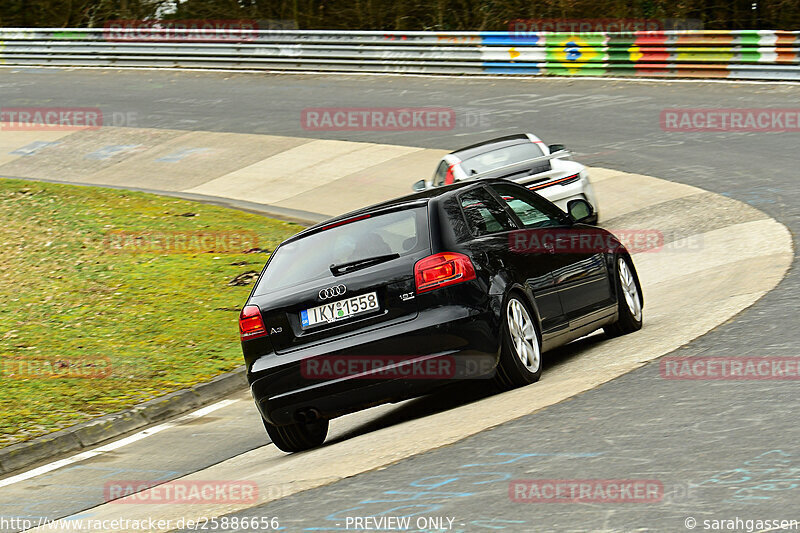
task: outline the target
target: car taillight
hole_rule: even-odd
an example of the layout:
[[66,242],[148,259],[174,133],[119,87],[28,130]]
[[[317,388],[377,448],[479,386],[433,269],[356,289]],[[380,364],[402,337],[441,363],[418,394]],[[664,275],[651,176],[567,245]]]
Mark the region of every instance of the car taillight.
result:
[[262,319],[259,307],[254,305],[246,305],[240,314],[239,323],[241,340],[247,340],[259,337],[267,334],[267,332]]
[[417,294],[447,286],[471,280],[476,278],[475,269],[469,257],[463,254],[451,252],[444,252],[427,257],[418,261],[414,268]]
[[453,169],[457,164],[458,163],[453,163],[455,164],[450,165],[447,171],[445,178],[445,182],[443,182],[447,185],[452,184],[456,181],[455,180]]
[[566,185],[567,184],[576,181],[580,178],[580,173],[572,175],[560,179],[539,184],[536,184],[528,186],[529,190],[536,190],[558,184]]

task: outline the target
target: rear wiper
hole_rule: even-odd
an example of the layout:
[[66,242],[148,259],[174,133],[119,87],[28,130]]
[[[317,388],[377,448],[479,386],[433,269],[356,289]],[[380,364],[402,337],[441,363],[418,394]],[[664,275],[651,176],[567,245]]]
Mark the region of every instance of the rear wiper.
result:
[[340,275],[352,271],[375,265],[401,257],[398,253],[394,253],[368,258],[362,259],[337,265],[330,265],[330,271],[335,275]]

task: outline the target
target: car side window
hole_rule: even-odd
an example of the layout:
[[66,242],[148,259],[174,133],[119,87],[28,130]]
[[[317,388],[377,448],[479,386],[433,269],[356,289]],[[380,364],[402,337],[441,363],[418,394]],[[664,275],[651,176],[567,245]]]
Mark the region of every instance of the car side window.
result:
[[473,235],[480,236],[500,232],[514,230],[516,226],[498,201],[484,188],[477,188],[460,195],[461,207]]
[[493,184],[491,187],[514,212],[526,228],[563,226],[567,224],[566,215],[553,205],[531,193],[516,186],[503,184]]
[[433,186],[440,186],[444,185],[448,167],[447,163],[445,161],[441,161],[435,172],[433,180]]

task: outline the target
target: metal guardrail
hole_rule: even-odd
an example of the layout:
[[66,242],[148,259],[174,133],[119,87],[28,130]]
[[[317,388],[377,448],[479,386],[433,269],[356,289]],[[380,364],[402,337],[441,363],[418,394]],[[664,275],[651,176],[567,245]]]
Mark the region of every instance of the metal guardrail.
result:
[[762,30],[724,31],[662,31],[572,34],[543,32],[416,32],[261,30],[204,30],[201,35],[194,30],[162,29],[126,29],[0,28],[0,65],[45,66],[156,67],[364,72],[383,73],[604,76],[715,78],[800,81],[800,32]]

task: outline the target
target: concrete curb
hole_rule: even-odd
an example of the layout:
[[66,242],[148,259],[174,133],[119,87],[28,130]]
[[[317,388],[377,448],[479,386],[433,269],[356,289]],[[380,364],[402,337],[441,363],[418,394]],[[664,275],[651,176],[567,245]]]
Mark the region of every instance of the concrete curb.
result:
[[31,440],[0,449],[0,475],[8,474],[64,453],[79,451],[175,416],[211,403],[233,393],[246,389],[247,385],[244,365],[231,372],[220,375],[209,381],[150,400],[123,411],[104,416]]

